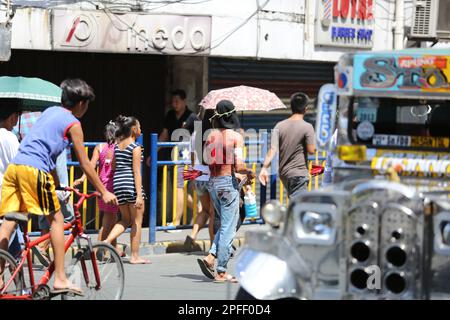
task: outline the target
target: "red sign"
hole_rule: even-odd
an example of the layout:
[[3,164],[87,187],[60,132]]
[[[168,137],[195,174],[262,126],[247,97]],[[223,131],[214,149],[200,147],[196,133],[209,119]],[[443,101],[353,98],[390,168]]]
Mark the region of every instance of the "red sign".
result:
[[342,17],[340,18],[346,19],[350,17],[351,19],[368,20],[373,20],[373,0],[333,0],[333,18],[337,18]]

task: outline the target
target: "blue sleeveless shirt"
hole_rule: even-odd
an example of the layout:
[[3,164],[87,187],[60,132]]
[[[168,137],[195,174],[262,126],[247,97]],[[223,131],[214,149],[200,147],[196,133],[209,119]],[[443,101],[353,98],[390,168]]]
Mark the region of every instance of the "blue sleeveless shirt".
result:
[[70,111],[62,107],[55,106],[45,110],[21,143],[17,154],[11,163],[19,165],[25,165],[33,167],[46,172],[52,171],[56,166],[56,159],[65,149],[70,143],[67,137],[68,130],[74,125],[80,123]]

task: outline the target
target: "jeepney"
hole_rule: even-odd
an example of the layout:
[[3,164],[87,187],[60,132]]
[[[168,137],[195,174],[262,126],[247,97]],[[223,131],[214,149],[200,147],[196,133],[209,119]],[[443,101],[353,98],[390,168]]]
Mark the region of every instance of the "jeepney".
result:
[[317,105],[316,140],[318,149],[327,151],[332,162],[332,183],[316,191],[305,192],[291,202],[286,213],[276,201],[269,202],[261,211],[266,223],[272,226],[269,230],[246,233],[245,244],[237,258],[236,271],[241,287],[237,298],[278,299],[450,299],[450,50],[412,49],[403,51],[344,54],[335,67],[335,84],[324,86],[319,92]]

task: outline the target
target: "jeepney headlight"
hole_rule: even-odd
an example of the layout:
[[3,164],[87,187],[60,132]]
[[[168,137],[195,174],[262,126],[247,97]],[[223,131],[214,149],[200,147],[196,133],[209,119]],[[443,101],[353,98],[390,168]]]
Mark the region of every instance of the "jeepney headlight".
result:
[[434,216],[434,248],[435,252],[442,255],[450,256],[450,212],[443,211]]
[[306,232],[310,233],[325,234],[331,232],[331,215],[327,213],[322,213],[307,211],[302,213],[301,220]]
[[330,245],[335,242],[337,226],[337,211],[335,205],[314,203],[301,203],[293,207],[294,231],[294,236],[298,243],[305,244]]
[[450,221],[446,221],[448,222],[443,223],[442,232],[442,240],[445,245],[450,245]]
[[283,219],[284,216],[286,212],[286,208],[280,204],[280,202],[276,200],[272,200],[265,204],[262,209],[261,212],[264,221],[271,225],[273,227],[278,227]]

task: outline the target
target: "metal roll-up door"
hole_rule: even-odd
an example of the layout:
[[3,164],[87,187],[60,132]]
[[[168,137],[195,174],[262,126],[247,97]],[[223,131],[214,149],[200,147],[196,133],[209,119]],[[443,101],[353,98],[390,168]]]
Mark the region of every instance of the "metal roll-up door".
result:
[[[240,85],[246,85],[266,89],[275,93],[285,104],[289,108],[289,99],[292,94],[300,91],[305,93],[312,98],[316,97],[320,88],[324,84],[334,82],[334,63],[306,61],[297,61],[293,62],[258,60],[228,59],[223,58],[209,58],[209,90],[213,90]],[[244,129],[250,128],[261,129],[272,129],[276,123],[287,118],[290,114],[290,109],[283,111],[271,111],[270,114],[258,112],[246,112],[240,115],[241,122]],[[305,120],[314,124],[315,112],[313,110],[305,115]]]
[[333,82],[334,78],[333,68],[335,63],[304,61],[287,62],[259,60],[251,60],[216,58],[209,58],[209,89],[211,90],[240,85],[245,85],[257,87],[269,90],[275,93],[284,101],[288,101],[291,94],[300,91],[304,92],[311,97],[315,97],[323,84]]

